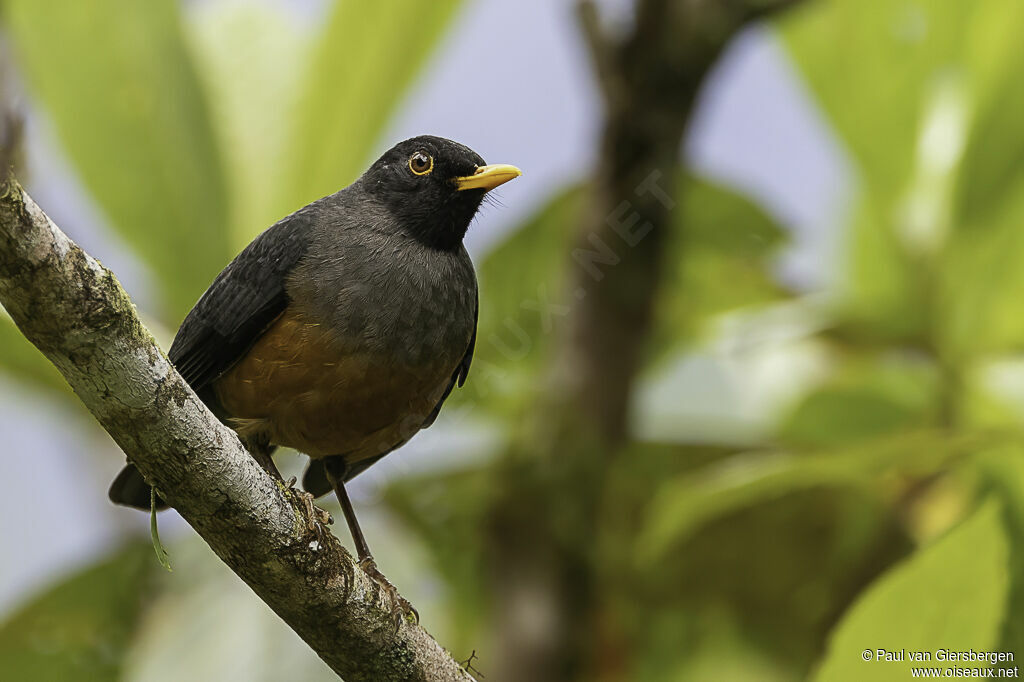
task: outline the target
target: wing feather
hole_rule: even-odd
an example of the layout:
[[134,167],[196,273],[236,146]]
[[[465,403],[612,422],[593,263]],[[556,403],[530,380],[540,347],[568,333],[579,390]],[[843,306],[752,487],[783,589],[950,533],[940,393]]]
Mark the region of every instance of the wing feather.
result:
[[184,320],[167,355],[179,372],[195,391],[200,392],[233,366],[287,307],[286,277],[308,249],[313,213],[304,209],[285,218],[263,232],[221,272]]

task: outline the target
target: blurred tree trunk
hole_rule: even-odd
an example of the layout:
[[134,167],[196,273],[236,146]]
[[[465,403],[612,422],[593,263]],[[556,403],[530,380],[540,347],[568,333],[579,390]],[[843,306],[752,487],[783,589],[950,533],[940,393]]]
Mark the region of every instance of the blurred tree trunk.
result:
[[[661,257],[677,199],[668,192],[678,181],[680,151],[703,80],[730,40],[748,23],[795,0],[637,0],[633,24],[622,36],[609,36],[592,1],[578,2],[580,23],[588,42],[606,110],[596,170],[569,259],[566,300],[574,301],[550,371],[545,399],[539,401],[528,436],[514,445],[499,471],[501,495],[492,508],[491,576],[494,584],[498,660],[492,663],[494,679],[535,681],[625,679],[629,649],[615,632],[608,632],[602,617],[602,576],[614,572],[598,563],[610,553],[600,552],[598,520],[605,511],[606,471],[628,437],[628,413],[635,377],[646,343],[662,270]],[[611,551],[630,552],[628,544]]]

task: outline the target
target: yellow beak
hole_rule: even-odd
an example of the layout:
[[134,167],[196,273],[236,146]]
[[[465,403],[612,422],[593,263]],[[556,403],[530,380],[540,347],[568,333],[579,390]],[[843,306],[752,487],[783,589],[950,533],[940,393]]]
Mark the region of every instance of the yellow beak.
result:
[[474,174],[455,178],[458,191],[472,189],[482,189],[489,191],[523,174],[517,167],[506,164],[494,164],[478,167]]

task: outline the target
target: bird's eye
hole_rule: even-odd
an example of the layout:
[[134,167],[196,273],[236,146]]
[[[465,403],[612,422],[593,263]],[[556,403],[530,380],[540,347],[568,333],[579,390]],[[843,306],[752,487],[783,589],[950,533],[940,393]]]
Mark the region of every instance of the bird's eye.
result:
[[427,175],[432,171],[434,162],[432,157],[423,152],[417,152],[410,157],[409,163],[409,167],[412,172],[417,175]]

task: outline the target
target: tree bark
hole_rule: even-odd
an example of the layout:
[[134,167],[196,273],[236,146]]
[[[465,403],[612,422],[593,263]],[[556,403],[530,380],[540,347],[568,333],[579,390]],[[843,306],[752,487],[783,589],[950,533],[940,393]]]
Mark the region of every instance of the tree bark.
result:
[[296,495],[271,478],[244,449],[234,432],[216,419],[179,376],[136,315],[135,308],[112,273],[79,248],[56,227],[5,169],[0,184],[0,302],[26,337],[58,368],[80,399],[164,499],[182,515],[218,555],[271,608],[300,635],[331,668],[346,680],[468,681],[473,679],[419,625],[404,621],[396,626],[388,595],[366,575],[333,534],[312,530]]

